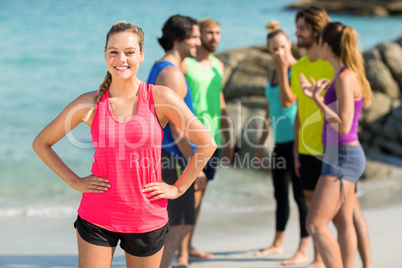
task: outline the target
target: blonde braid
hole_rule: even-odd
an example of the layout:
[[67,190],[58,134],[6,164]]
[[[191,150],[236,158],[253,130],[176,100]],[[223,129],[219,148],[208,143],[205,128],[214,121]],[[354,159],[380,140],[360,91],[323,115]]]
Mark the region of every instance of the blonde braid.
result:
[[86,114],[83,119],[84,122],[88,120],[91,116],[95,108],[97,102],[101,100],[104,95],[106,91],[110,86],[112,81],[112,77],[109,71],[108,71],[101,85],[100,85],[94,100],[94,103],[92,107]]
[[103,82],[99,87],[97,94],[95,98],[95,104],[100,100],[101,100],[104,95],[106,91],[110,86],[112,81],[112,77],[109,71],[108,71],[105,77]]

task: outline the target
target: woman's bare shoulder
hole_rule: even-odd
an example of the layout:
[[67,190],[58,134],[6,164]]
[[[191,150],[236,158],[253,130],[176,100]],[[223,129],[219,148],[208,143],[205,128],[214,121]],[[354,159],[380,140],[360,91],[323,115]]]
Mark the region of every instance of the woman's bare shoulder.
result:
[[92,91],[84,93],[77,97],[76,100],[77,101],[80,103],[93,103],[97,94],[97,93],[96,89],[95,91]]
[[177,94],[170,88],[165,86],[157,85],[153,85],[153,91],[154,101],[159,102],[165,102],[174,95],[171,94]]

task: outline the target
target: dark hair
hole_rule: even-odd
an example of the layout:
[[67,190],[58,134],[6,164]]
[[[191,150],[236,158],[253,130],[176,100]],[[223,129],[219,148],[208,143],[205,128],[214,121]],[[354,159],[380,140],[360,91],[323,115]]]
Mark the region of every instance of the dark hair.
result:
[[339,22],[334,22],[326,25],[322,31],[321,36],[322,43],[327,43],[330,47],[332,51],[336,56],[340,58],[341,64],[350,70],[354,72],[357,76],[363,89],[364,102],[366,107],[371,103],[371,89],[370,85],[365,76],[364,60],[358,48],[358,43],[357,32],[351,27],[345,25]]
[[174,41],[178,41],[180,42],[186,39],[191,37],[194,25],[198,25],[197,20],[188,16],[183,16],[178,14],[170,17],[164,24],[162,30],[162,37],[158,38],[159,43],[165,51],[165,52],[171,50],[173,46]]
[[319,38],[321,30],[330,22],[330,18],[327,13],[324,9],[316,6],[309,6],[309,7],[302,9],[297,12],[295,21],[297,22],[300,18],[304,18],[305,19],[305,23],[311,26],[313,33],[317,33],[316,42],[318,43]]

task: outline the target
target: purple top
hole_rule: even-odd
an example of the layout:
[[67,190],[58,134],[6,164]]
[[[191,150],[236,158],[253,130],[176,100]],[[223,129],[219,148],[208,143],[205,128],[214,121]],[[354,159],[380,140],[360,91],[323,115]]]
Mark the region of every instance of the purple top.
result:
[[[322,142],[324,146],[331,145],[335,145],[346,144],[351,142],[358,141],[358,137],[357,133],[358,129],[358,120],[362,109],[364,97],[360,99],[355,99],[354,104],[355,106],[353,119],[352,124],[350,131],[346,135],[342,135],[333,128],[324,117],[324,122],[322,136]],[[337,113],[337,101],[335,88],[335,84],[336,80],[341,72],[345,70],[343,66],[335,76],[329,87],[326,92],[324,98],[324,104]]]

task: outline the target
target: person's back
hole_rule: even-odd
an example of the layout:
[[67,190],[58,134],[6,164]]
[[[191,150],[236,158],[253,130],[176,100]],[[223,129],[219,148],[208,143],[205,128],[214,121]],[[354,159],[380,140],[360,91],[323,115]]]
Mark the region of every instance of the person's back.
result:
[[[172,155],[173,155],[181,160],[186,162],[189,158],[184,156],[177,145],[177,137],[174,137],[174,134],[172,133],[171,126],[167,125],[163,130],[164,132],[162,146],[163,150]],[[163,75],[168,76],[173,72],[179,71],[175,64],[169,61],[163,60],[162,61],[156,62],[151,69],[148,77],[147,84],[161,84],[160,82],[158,83],[158,77],[163,70],[166,74]],[[184,89],[185,95],[183,100],[189,109],[194,113],[194,110],[191,92],[188,87],[187,81]],[[196,148],[195,144],[190,142],[193,151],[195,152]],[[169,68],[172,70],[165,70]]]

